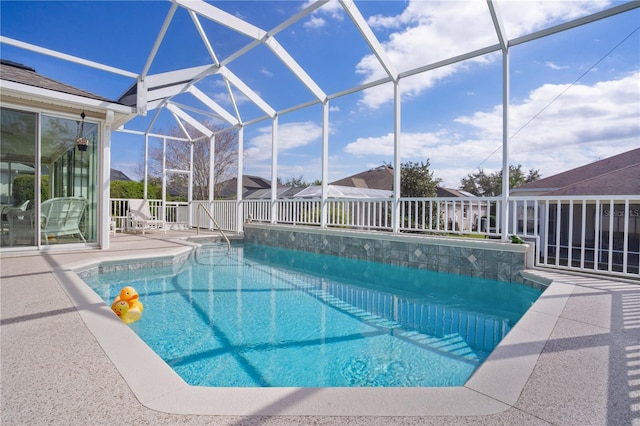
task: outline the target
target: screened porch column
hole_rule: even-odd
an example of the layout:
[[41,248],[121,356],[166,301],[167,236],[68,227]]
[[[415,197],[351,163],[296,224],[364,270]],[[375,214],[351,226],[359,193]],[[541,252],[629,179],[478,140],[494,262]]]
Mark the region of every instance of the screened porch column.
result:
[[[100,187],[109,189],[111,161],[111,144],[112,126],[115,114],[109,109],[106,114],[106,118],[102,135],[102,148],[101,152],[102,158],[102,181]],[[110,225],[111,217],[110,190],[104,190],[99,192],[100,196],[99,206],[101,205],[106,207],[99,208],[100,216],[98,219],[101,224],[98,238],[101,248],[108,249],[110,244]]]
[[502,192],[500,214],[501,239],[505,242],[508,238],[509,190],[509,94],[509,51],[508,40],[502,20],[497,7],[493,0],[487,2],[496,33],[501,47],[503,63],[503,115],[502,119],[503,123],[502,136],[503,143],[502,182]]
[[277,215],[278,211],[277,202],[277,162],[278,140],[278,116],[274,114],[272,125],[272,159],[271,182],[271,195],[270,199],[271,203],[271,214],[270,223],[274,225],[277,221]]
[[215,197],[214,187],[215,183],[215,135],[209,138],[210,151],[209,152],[210,155],[209,160],[209,181],[208,200],[210,205],[214,201]]
[[394,175],[392,213],[392,233],[399,233],[400,223],[400,198],[401,194],[400,190],[401,176],[401,152],[400,148],[401,132],[401,104],[400,79],[394,81]]
[[[209,144],[210,148],[209,153],[209,165],[208,188],[207,198],[208,202],[208,208],[211,208],[212,203],[214,199],[214,187],[215,181],[214,177],[215,157],[215,135],[212,135],[209,139]],[[194,216],[192,200],[194,198],[191,196],[188,203],[189,207],[189,221],[191,221]],[[195,216],[199,218],[199,205],[197,205],[196,208]],[[199,227],[201,223],[197,223],[196,226]],[[193,172],[191,169],[191,175]]]
[[508,240],[509,190],[509,133],[509,52],[507,47],[503,51],[503,154],[502,191],[501,214],[501,236],[503,241]]
[[322,133],[322,160],[321,183],[321,228],[327,228],[327,219],[328,207],[327,203],[328,191],[328,145],[329,123],[329,101],[325,100],[323,104]]
[[[166,196],[167,174],[166,164],[167,148],[167,139],[163,136],[163,144],[162,167],[162,207],[163,205],[162,211],[164,212],[166,205]],[[165,220],[164,213],[160,220]],[[148,198],[146,192],[144,199]],[[156,214],[157,216],[157,209]]]
[[[193,192],[194,184],[193,180],[194,158],[194,141],[190,141],[190,161],[188,179],[187,202],[189,206],[193,200]],[[167,205],[163,201],[163,208],[164,216],[162,219],[166,221],[166,217]],[[176,211],[176,215],[174,220],[177,220],[177,209]]]
[[143,199],[147,199],[148,181],[148,171],[149,149],[149,139],[148,133],[145,133],[144,136],[145,137],[144,142],[144,170],[143,193]]
[[237,162],[238,160],[237,168],[236,209],[236,232],[242,232],[243,228],[243,219],[244,219],[242,199],[243,183],[243,163],[244,127],[241,125],[238,129],[238,151]]

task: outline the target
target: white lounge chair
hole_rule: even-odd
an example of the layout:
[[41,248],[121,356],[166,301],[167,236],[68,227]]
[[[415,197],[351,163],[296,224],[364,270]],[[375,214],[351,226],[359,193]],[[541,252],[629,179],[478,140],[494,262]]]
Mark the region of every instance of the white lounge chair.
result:
[[151,215],[148,200],[140,199],[129,199],[128,203],[129,205],[129,215],[130,229],[137,232],[139,229],[144,236],[145,230],[161,230],[166,233],[166,222],[162,220],[157,219],[157,217]]
[[[41,204],[41,218],[40,222],[41,236],[47,245],[52,238],[57,238],[63,236],[74,236],[86,243],[86,240],[80,229],[80,223],[89,200],[79,197],[60,197],[46,200]],[[34,221],[35,209],[23,211],[12,211],[8,213],[10,244],[15,244],[17,240],[21,240],[28,239],[33,241],[34,229]]]
[[8,223],[8,216],[10,212],[24,212],[27,208],[31,200],[27,200],[18,206],[4,206],[0,209],[1,213],[0,218],[0,228],[3,234]]

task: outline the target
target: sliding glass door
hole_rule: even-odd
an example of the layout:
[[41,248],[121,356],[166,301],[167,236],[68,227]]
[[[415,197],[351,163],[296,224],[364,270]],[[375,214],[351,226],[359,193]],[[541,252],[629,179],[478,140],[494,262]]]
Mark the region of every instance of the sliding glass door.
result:
[[34,208],[36,200],[36,155],[38,120],[38,114],[6,108],[2,108],[0,118],[0,207],[1,211],[0,220],[2,234],[0,244],[4,246],[31,246],[35,244],[35,235],[36,229],[33,215],[26,213]]
[[0,193],[2,224],[1,247],[35,246],[89,242],[97,241],[97,166],[96,151],[98,136],[98,124],[85,121],[84,114],[76,119],[6,108],[2,108],[0,150],[2,170]]

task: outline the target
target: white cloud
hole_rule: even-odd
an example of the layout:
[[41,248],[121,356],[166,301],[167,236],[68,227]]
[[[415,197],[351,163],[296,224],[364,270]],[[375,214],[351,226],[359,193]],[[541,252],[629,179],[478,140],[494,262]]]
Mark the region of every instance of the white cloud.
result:
[[[316,15],[321,14],[337,20],[342,20],[344,16],[343,9],[338,0],[330,0],[315,11],[312,15]],[[307,0],[301,7],[302,10],[307,7],[317,0]]]
[[330,106],[329,109],[330,112],[339,112],[340,110],[339,106]]
[[[526,99],[510,105],[510,164],[522,164],[523,169],[538,169],[545,177],[640,146],[640,105],[639,101],[640,71],[616,80],[604,81],[589,85],[575,85],[566,90],[568,86],[547,84],[532,91]],[[458,117],[448,127],[437,132],[405,133],[401,135],[402,146],[401,161],[422,161],[429,159],[436,176],[444,179],[444,185],[458,187],[461,178],[472,172],[478,164],[487,171],[495,171],[502,168],[502,106],[498,105],[486,111],[479,111],[471,115]],[[359,138],[345,146],[345,152],[357,156],[393,156],[393,134],[389,133],[378,137]]]
[[267,77],[271,78],[273,77],[273,73],[265,67],[264,66],[260,68],[260,73]]
[[[344,149],[347,153],[359,156],[379,155],[384,156],[393,156],[394,150],[394,133],[386,133],[388,134],[377,137],[358,138],[353,142],[346,145]],[[403,152],[410,153],[412,157],[426,157],[432,149],[442,144],[446,137],[445,133],[402,133],[401,138]]]
[[[401,14],[394,16],[377,15],[369,18],[368,22],[373,28],[392,31],[386,40],[380,40],[388,56],[399,71],[408,70],[449,58],[488,46],[495,45],[498,41],[486,3],[478,1],[466,2],[431,2],[412,0]],[[508,37],[513,38],[545,27],[552,23],[564,21],[602,9],[605,1],[580,2],[576,1],[544,2],[524,2],[509,1],[498,3]],[[495,60],[499,56],[495,54],[479,57],[422,74],[403,81],[402,92],[404,96],[414,96],[433,86],[438,81],[474,63],[485,63]],[[376,57],[372,54],[363,57],[356,67],[356,73],[363,75],[363,82],[373,81],[387,76]],[[392,92],[380,88],[364,92],[360,104],[373,109],[392,99]]]
[[566,66],[561,66],[549,61],[548,61],[544,64],[549,68],[555,70],[567,69],[570,67]]
[[[306,122],[286,123],[278,126],[278,156],[290,150],[305,146],[320,140],[322,135],[322,128],[313,122],[308,121]],[[258,135],[249,140],[247,148],[245,152],[247,163],[264,161],[271,158],[272,134],[272,126],[266,126],[258,129]]]
[[316,29],[324,27],[326,25],[326,21],[323,17],[311,16],[308,21],[303,24],[304,28],[311,29]]

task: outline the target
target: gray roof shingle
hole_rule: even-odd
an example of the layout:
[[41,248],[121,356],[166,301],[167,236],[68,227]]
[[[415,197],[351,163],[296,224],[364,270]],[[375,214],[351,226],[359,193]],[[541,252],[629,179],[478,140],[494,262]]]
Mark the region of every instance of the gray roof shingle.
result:
[[514,189],[513,192],[536,190],[547,190],[544,195],[635,195],[640,194],[640,148],[632,150],[582,166],[545,178],[526,184]]
[[118,103],[114,101],[52,79],[37,73],[34,69],[27,66],[3,59],[0,62],[0,80],[9,81],[35,87],[73,95],[106,102],[111,103]]

